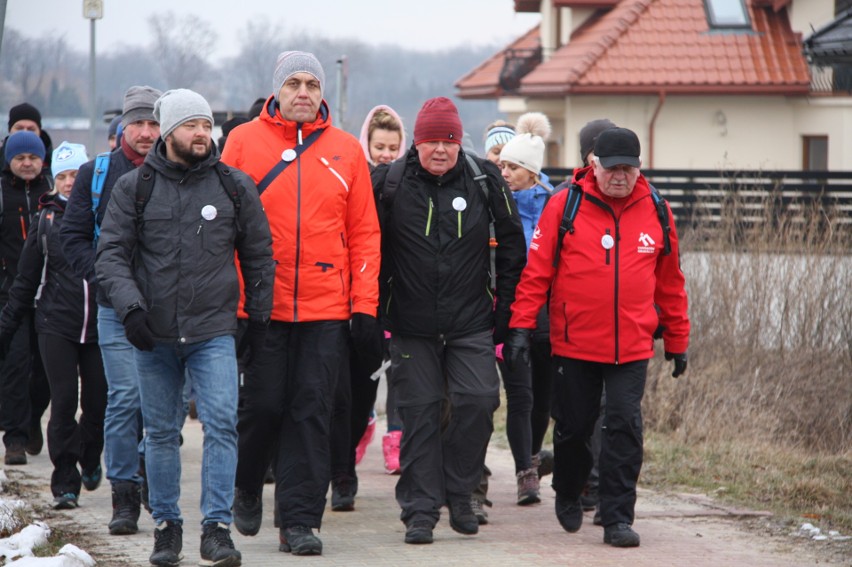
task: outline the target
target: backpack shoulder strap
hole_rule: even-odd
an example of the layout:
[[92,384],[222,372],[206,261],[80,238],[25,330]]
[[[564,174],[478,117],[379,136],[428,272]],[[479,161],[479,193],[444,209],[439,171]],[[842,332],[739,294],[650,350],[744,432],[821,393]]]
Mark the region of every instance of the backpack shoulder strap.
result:
[[664,247],[663,255],[671,255],[671,237],[670,239],[671,226],[669,220],[668,210],[666,201],[659,193],[657,189],[653,185],[649,183],[650,193],[663,231]]
[[490,195],[490,190],[487,181],[487,175],[472,156],[466,153],[465,154],[466,162],[472,173],[474,181],[478,184],[482,191],[487,205],[491,222],[493,223],[494,217],[489,197]]
[[239,221],[241,207],[240,188],[236,181],[232,175],[232,171],[228,166],[221,162],[216,162],[215,169],[217,174],[222,184],[224,190],[233,203],[235,216],[234,221],[238,235],[242,234],[242,228]]
[[137,225],[137,230],[141,229],[143,222],[143,217],[145,208],[152,194],[154,183],[154,170],[149,164],[143,163],[139,168],[136,187],[135,198],[135,206]]
[[386,177],[378,198],[386,208],[392,207],[395,194],[401,182],[406,167],[405,156],[390,163]]
[[279,175],[318,139],[325,130],[325,128],[317,128],[300,144],[291,150],[285,150],[282,154],[282,158],[257,184],[258,194],[262,193]]
[[98,210],[105,182],[109,168],[110,160],[110,152],[104,152],[97,155],[95,161],[91,189],[91,206],[94,222],[94,243],[96,247],[100,231],[100,226],[98,220]]
[[38,215],[36,234],[38,246],[43,256],[43,263],[40,282],[34,297],[34,303],[39,300],[47,283],[48,257],[48,242],[49,230],[53,223],[54,215],[54,211],[46,209],[42,209]]
[[574,230],[573,222],[578,212],[583,195],[583,191],[579,185],[572,183],[568,189],[568,194],[558,232],[558,237],[554,257],[553,266],[557,268],[564,238],[567,232],[573,234]]

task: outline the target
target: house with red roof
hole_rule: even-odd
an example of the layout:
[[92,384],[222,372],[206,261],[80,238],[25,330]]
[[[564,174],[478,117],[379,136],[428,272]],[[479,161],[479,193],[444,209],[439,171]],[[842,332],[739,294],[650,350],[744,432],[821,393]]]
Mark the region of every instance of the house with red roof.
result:
[[852,170],[852,91],[848,80],[849,68],[810,60],[803,50],[804,39],[829,25],[843,8],[844,0],[514,0],[516,12],[541,12],[541,23],[456,81],[457,96],[466,99],[496,99],[510,122],[526,111],[542,111],[550,117],[554,131],[548,146],[546,165],[570,167],[580,163],[578,132],[589,121],[603,117],[637,132],[642,143],[643,167],[662,169],[711,169]]

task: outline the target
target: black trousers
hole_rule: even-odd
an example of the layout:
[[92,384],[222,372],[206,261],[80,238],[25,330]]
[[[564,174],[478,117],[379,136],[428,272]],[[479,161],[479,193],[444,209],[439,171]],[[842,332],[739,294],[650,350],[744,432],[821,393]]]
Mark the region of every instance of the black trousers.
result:
[[264,475],[275,449],[276,499],[282,528],[300,525],[320,529],[330,477],[330,431],[336,384],[345,355],[349,321],[326,321],[291,323],[273,321],[269,327],[264,351],[253,356],[251,367],[244,377],[238,414],[238,460],[235,485],[238,489],[261,493]]
[[13,338],[5,360],[0,361],[0,423],[5,432],[3,438],[4,444],[7,448],[14,445],[26,446],[29,436],[28,431],[33,424],[37,424],[50,402],[50,392],[43,365],[39,355],[37,341],[33,326],[33,315],[30,311],[24,316],[20,325]]
[[553,415],[555,421],[553,486],[558,496],[572,501],[579,499],[593,464],[591,438],[600,409],[602,387],[606,386],[606,403],[600,459],[600,475],[599,490],[602,522],[604,526],[620,523],[633,524],[636,495],[636,485],[643,459],[643,430],[641,404],[646,380],[648,361],[644,360],[618,365],[591,362],[555,356]]
[[553,381],[553,368],[551,344],[549,341],[532,341],[530,353],[532,377],[531,381],[533,400],[530,420],[531,424],[531,454],[535,454],[541,451],[544,438],[550,424]]
[[[51,489],[54,497],[67,493],[80,494],[81,476],[77,467],[78,463],[84,471],[93,471],[99,465],[104,445],[104,418],[107,399],[107,387],[100,350],[96,343],[80,344],[58,336],[41,334],[38,338],[39,345],[50,386],[51,398],[51,412],[47,430],[47,440],[49,455],[54,468],[51,479]],[[78,422],[76,415],[78,404],[78,384],[79,388],[79,405],[82,411]]]
[[[493,429],[493,412],[499,405],[499,380],[496,369],[492,337],[489,331],[446,341],[426,338],[393,336],[391,340],[392,379],[398,396],[398,408],[404,428],[400,458],[402,471],[396,487],[396,498],[402,510],[401,519],[406,525],[421,520],[436,524],[440,516],[440,509],[448,499],[468,498],[479,483],[488,443]],[[445,427],[441,427],[445,400],[449,407],[449,419]]]
[[530,365],[524,365],[511,369],[503,362],[498,362],[500,369],[506,396],[507,413],[506,418],[506,431],[515,466],[515,473],[531,468],[532,444],[531,413],[533,406],[533,395],[531,369]]

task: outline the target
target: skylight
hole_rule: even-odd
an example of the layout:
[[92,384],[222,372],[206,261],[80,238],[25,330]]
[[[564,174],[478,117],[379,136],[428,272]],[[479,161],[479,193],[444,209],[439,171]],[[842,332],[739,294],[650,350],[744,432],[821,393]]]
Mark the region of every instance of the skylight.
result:
[[743,0],[705,0],[706,9],[710,26],[714,28],[738,28],[750,26],[747,10]]

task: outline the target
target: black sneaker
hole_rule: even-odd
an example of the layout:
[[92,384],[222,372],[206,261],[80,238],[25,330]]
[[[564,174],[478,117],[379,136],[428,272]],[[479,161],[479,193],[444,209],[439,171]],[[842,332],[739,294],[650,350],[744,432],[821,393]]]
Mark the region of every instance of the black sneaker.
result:
[[182,552],[182,526],[178,523],[170,521],[165,521],[157,525],[154,534],[155,543],[153,552],[149,558],[150,564],[158,566],[174,567],[178,566],[183,557]]
[[556,514],[560,524],[567,532],[572,533],[579,531],[583,521],[583,510],[579,499],[572,501],[562,498],[557,494],[555,501],[555,506]]
[[140,502],[141,498],[139,485],[133,482],[121,482],[112,485],[112,495],[113,515],[109,525],[109,530],[111,535],[128,535],[137,533],[138,529],[138,521],[140,514]]
[[294,555],[322,555],[322,541],[315,535],[310,527],[298,525],[280,530],[279,535],[279,551],[292,553]]
[[539,478],[552,474],[554,466],[554,456],[552,451],[546,450],[542,450],[533,456],[533,466],[537,469]]
[[99,465],[92,471],[83,470],[81,475],[82,479],[82,483],[86,490],[93,491],[99,487],[103,478],[103,474],[101,465]]
[[222,567],[236,567],[241,565],[241,553],[235,548],[227,525],[222,523],[205,523],[203,527],[201,538],[200,552],[201,558],[199,565],[203,566]]
[[332,511],[353,511],[354,507],[355,497],[358,485],[357,478],[354,479],[348,476],[342,476],[332,479],[332,492],[331,507]]
[[629,524],[623,523],[618,523],[604,528],[604,543],[610,544],[614,547],[638,547],[640,544],[640,535],[634,531]]
[[430,522],[422,521],[416,521],[406,527],[405,538],[405,543],[410,544],[429,544],[433,543],[433,527]]
[[56,510],[67,510],[74,509],[78,507],[78,498],[76,494],[72,493],[65,493],[59,496],[58,496],[53,499],[53,508]]
[[239,533],[246,536],[253,536],[258,533],[262,522],[262,500],[261,495],[237,488],[234,489],[233,514],[234,525]]
[[488,524],[488,516],[487,512],[484,508],[485,506],[492,507],[492,502],[487,499],[482,500],[475,495],[471,497],[471,508],[477,519],[479,525],[484,525]]
[[478,533],[479,526],[479,522],[472,509],[471,504],[471,497],[453,497],[448,499],[447,503],[450,513],[450,525],[453,530],[459,533],[467,535],[473,535]]

